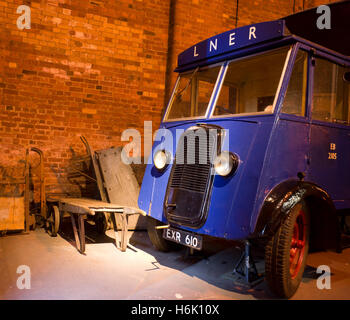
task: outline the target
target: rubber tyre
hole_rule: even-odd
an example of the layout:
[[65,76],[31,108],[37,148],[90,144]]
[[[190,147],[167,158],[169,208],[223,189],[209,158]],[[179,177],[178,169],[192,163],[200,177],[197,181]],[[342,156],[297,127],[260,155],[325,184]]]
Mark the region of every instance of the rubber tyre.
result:
[[178,249],[180,246],[175,243],[172,242],[167,240],[162,237],[164,229],[156,229],[157,226],[165,225],[163,223],[157,220],[152,218],[148,218],[147,225],[147,229],[150,240],[153,245],[158,251],[167,252]]
[[[309,245],[310,221],[310,217],[309,212],[304,202],[298,202],[291,210],[287,218],[282,224],[275,234],[268,242],[265,248],[265,277],[270,290],[277,296],[281,298],[291,298],[297,290],[301,282],[306,263]],[[293,261],[297,261],[297,267],[293,268],[294,262],[291,269],[291,262],[292,256],[294,257]],[[296,244],[296,232],[295,228],[300,229],[297,234],[297,238],[302,240]],[[298,250],[299,254],[293,255],[293,250]],[[300,246],[304,249],[293,249]],[[295,226],[304,226],[302,229]]]

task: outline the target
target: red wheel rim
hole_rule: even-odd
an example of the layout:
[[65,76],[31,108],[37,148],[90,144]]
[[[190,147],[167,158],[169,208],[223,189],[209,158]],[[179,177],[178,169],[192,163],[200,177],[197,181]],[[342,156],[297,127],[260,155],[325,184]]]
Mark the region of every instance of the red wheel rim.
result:
[[290,254],[290,274],[292,279],[296,278],[299,272],[304,259],[305,252],[306,236],[306,219],[304,211],[300,210],[296,219],[293,229],[293,233],[291,241]]

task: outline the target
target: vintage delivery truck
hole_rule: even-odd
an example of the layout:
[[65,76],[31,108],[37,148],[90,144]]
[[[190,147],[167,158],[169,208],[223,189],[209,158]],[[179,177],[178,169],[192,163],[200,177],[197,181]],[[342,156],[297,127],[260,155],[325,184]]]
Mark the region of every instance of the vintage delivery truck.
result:
[[249,247],[252,242],[261,241],[265,247],[265,278],[272,292],[281,297],[291,297],[297,289],[302,278],[309,246],[319,249],[339,248],[339,233],[338,215],[350,213],[350,40],[350,2],[339,2],[330,5],[331,29],[316,24],[320,15],[315,8],[277,20],[237,28],[200,42],[179,54],[177,70],[179,74],[153,146],[152,163],[147,165],[139,197],[139,207],[149,214],[149,235],[154,246],[160,250],[168,250],[173,242],[201,250],[203,235],[235,240],[242,240],[246,243],[245,264],[248,281],[251,270]]

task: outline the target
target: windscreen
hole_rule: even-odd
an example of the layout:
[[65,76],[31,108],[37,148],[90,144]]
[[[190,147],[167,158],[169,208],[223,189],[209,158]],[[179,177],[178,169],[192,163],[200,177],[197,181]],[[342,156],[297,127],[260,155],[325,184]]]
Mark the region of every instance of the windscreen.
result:
[[177,120],[204,117],[206,114],[209,102],[220,70],[221,66],[207,68],[202,70],[198,69],[194,70],[191,72],[180,75],[176,86],[170,106],[166,115],[165,120]]
[[231,62],[228,66],[227,72],[214,110],[213,116],[221,116],[251,113],[273,113],[273,105],[278,86],[282,73],[289,47],[269,52]]

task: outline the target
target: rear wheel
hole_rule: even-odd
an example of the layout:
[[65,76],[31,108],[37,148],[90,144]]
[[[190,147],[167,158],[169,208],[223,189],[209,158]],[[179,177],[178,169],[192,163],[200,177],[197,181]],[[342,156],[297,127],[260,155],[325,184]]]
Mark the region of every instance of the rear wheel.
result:
[[57,206],[54,205],[49,208],[49,214],[47,219],[46,220],[46,229],[48,233],[51,237],[56,237],[59,229],[60,221],[60,214],[59,210]]
[[265,249],[265,268],[266,280],[272,292],[278,296],[284,298],[290,298],[297,290],[301,282],[303,273],[305,268],[309,245],[309,213],[304,202],[298,202],[292,209],[287,219],[282,224],[272,239],[270,239]]
[[161,226],[164,225],[164,224],[157,220],[152,218],[148,218],[147,227],[148,234],[151,241],[154,247],[159,251],[167,252],[169,251],[178,249],[180,246],[175,243],[174,243],[163,238],[163,230],[165,229],[156,229],[157,226]]

